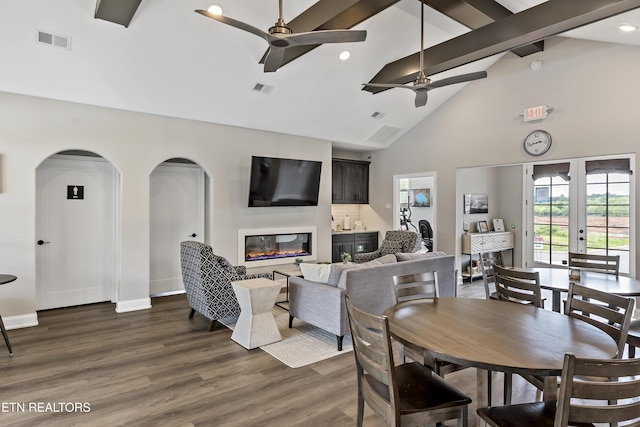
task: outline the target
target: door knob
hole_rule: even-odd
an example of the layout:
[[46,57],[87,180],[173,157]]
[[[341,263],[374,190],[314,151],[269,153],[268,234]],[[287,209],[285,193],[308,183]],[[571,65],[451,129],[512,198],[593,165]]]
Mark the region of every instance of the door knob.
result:
[[40,240],[38,240],[37,243],[39,245],[47,244],[51,242]]
[[197,235],[196,233],[192,233],[189,237],[195,238]]

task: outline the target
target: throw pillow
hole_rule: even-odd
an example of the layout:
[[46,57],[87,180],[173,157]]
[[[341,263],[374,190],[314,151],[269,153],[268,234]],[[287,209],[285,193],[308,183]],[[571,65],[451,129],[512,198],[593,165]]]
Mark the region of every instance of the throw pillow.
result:
[[315,281],[313,282],[327,283],[328,281],[331,270],[331,264],[320,264],[304,263],[300,263],[299,266],[305,280]]
[[436,252],[420,253],[399,253],[395,254],[398,262],[405,261],[420,259],[429,258],[439,257],[448,255],[446,253],[441,251]]
[[388,242],[384,245],[385,246],[380,248],[380,255],[394,254],[400,252],[402,252],[403,247],[402,246],[402,242],[396,241],[390,241],[392,242]]

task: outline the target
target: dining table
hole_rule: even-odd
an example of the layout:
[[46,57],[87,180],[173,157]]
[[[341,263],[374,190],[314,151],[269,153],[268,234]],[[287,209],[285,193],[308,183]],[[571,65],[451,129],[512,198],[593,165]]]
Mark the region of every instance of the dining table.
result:
[[640,296],[640,280],[625,276],[618,276],[601,272],[587,270],[583,269],[579,270],[579,279],[573,279],[569,277],[569,268],[538,267],[534,268],[524,268],[521,270],[538,272],[540,280],[540,288],[552,291],[552,311],[561,312],[561,294],[568,292],[569,284],[573,281],[580,285],[608,293],[628,297],[635,297]]
[[557,376],[561,375],[564,355],[570,353],[582,358],[613,358],[617,353],[617,345],[609,335],[589,323],[553,311],[526,305],[494,300],[467,298],[438,298],[430,300],[414,300],[396,304],[383,311],[388,318],[391,335],[402,344],[423,349],[437,359],[471,367],[477,368],[477,407],[490,406],[489,387],[489,371],[499,371],[509,374],[544,376],[543,399],[552,400],[557,398]]

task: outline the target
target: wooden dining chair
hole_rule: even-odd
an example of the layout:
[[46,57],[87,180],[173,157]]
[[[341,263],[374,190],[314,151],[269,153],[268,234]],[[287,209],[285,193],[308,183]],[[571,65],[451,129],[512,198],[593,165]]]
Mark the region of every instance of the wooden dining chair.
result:
[[569,259],[568,263],[569,267],[576,267],[586,269],[592,271],[596,271],[614,275],[618,278],[619,272],[620,255],[602,255],[579,253],[569,252]]
[[[479,254],[479,266],[483,279],[486,299],[492,299],[497,300],[498,298],[495,288],[495,280],[494,276],[495,274],[493,266],[496,265],[503,266],[502,256],[501,252],[488,252]],[[493,285],[494,289],[491,289]]]
[[396,365],[394,360],[389,329],[389,319],[385,316],[377,316],[358,309],[345,297],[346,306],[356,362],[358,393],[357,426],[363,426],[365,402],[376,414],[384,419],[386,425],[398,426],[434,424],[457,418],[457,427],[466,427],[468,422],[468,405],[472,402],[469,398],[421,363],[413,362]]
[[[576,284],[572,281],[569,286],[567,299],[565,305],[565,315],[584,321],[596,327],[606,333],[616,342],[617,348],[616,358],[622,358],[627,338],[634,307],[634,299],[608,293]],[[523,376],[539,390],[543,390],[543,378],[535,376]]]
[[628,350],[628,358],[635,358],[635,352],[636,348],[640,347],[640,319],[631,319],[630,325],[627,338]]
[[[640,420],[640,359],[619,360],[615,359],[585,359],[577,358],[572,354],[565,354],[558,400],[482,408],[477,409],[478,416],[492,427],[564,427],[570,425],[591,426],[595,423],[607,423],[612,425],[622,422],[636,421],[627,425],[639,426]],[[594,378],[589,381],[581,380],[585,375]]]
[[[544,308],[540,284],[539,273],[512,269],[498,265],[494,265],[494,278],[496,290],[496,296],[498,300],[513,303],[517,303],[535,306],[533,307]],[[512,375],[505,372],[504,375],[503,394],[504,404],[511,404],[512,388]],[[538,381],[535,377],[530,380],[527,376],[523,377],[529,381]]]
[[[392,277],[393,288],[392,299],[395,305],[396,303],[414,300],[434,300],[440,297],[437,271],[413,274],[397,275]],[[400,357],[403,364],[408,356],[413,361],[420,362],[432,369],[440,376],[466,368],[465,366],[435,359],[430,354],[422,349],[412,347],[400,344]]]
[[544,308],[539,276],[539,272],[533,272],[506,268],[498,265],[494,265],[494,277],[497,297],[499,300],[533,305],[534,307]]

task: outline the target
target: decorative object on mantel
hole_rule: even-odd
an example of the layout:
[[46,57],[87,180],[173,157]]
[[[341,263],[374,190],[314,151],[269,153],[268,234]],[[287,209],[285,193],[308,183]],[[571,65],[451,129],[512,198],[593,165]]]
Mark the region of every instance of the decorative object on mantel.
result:
[[488,194],[475,194],[469,193],[464,195],[464,214],[484,214],[488,213]]
[[344,264],[345,262],[345,264],[351,261],[351,254],[346,252],[344,252],[341,254],[341,258],[343,262]]
[[502,219],[498,218],[494,219],[493,220],[493,227],[495,232],[501,232],[505,231],[504,227],[504,223]]

